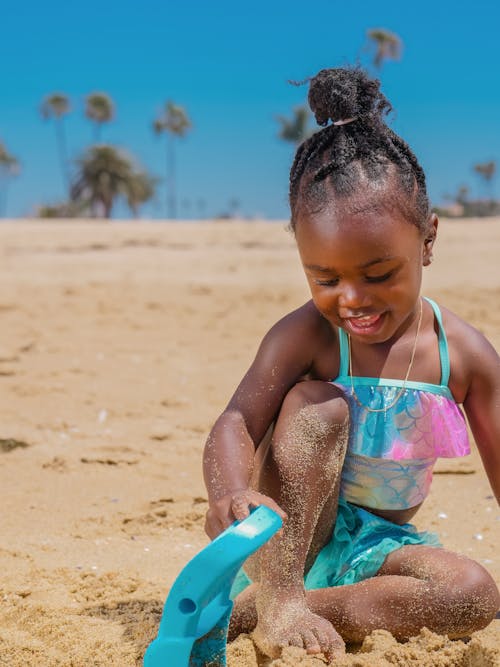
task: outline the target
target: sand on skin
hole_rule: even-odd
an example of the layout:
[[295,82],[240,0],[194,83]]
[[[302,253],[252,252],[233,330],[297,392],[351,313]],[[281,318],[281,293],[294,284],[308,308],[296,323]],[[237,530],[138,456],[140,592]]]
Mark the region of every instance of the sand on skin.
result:
[[[166,592],[183,565],[207,542],[203,529],[206,495],[201,478],[200,453],[208,430],[255,353],[260,338],[274,321],[309,297],[292,239],[280,223],[203,223],[186,225],[135,223],[16,223],[0,224],[0,381],[2,388],[0,447],[0,487],[2,491],[0,562],[0,666],[107,665],[129,666],[140,664],[144,650],[156,631]],[[500,221],[442,222],[435,262],[425,274],[425,292],[481,329],[500,348],[498,257]],[[479,560],[500,581],[499,537],[500,517],[476,451],[467,460],[439,461],[430,496],[417,517],[417,527],[438,530],[445,545]],[[345,665],[488,665],[499,664],[500,621],[496,621],[465,645],[427,633],[402,646],[381,630],[366,641],[362,652],[346,656]],[[228,667],[255,667],[259,659],[249,639],[241,636],[228,650]],[[274,666],[325,664],[291,651]]]

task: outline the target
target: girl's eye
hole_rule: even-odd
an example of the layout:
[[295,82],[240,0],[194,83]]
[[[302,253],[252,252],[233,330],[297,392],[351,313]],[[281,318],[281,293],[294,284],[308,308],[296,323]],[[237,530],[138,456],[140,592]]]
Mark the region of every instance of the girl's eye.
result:
[[337,278],[334,279],[330,279],[326,280],[317,279],[314,281],[316,285],[330,287],[338,285],[339,279]]
[[374,283],[382,282],[389,279],[392,275],[394,271],[391,271],[387,273],[380,276],[366,276],[366,278],[367,282]]

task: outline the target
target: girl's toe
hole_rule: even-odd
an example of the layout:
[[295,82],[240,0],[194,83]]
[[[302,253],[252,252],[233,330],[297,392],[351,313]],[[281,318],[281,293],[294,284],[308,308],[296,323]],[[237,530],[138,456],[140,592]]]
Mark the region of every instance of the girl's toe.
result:
[[291,646],[302,648],[305,648],[305,644],[304,639],[300,634],[296,634],[291,637],[289,644]]
[[308,654],[316,654],[320,653],[322,649],[318,640],[312,631],[310,632],[304,632],[303,645],[306,650]]

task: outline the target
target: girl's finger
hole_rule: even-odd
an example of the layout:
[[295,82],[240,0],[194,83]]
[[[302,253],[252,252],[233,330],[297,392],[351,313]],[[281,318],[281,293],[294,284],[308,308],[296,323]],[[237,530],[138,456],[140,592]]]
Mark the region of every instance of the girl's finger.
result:
[[284,521],[288,518],[286,513],[279,506],[273,499],[263,495],[261,500],[258,504],[263,504],[265,505],[277,513]]
[[231,508],[234,516],[237,520],[242,520],[248,517],[250,512],[249,511],[249,505],[250,503],[246,500],[242,498],[238,498],[233,501]]

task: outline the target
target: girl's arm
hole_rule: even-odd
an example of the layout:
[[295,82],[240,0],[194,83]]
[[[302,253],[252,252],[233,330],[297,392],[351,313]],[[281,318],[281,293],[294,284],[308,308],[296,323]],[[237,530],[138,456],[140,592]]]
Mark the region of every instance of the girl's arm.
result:
[[471,357],[473,362],[471,381],[463,405],[492,488],[498,502],[500,505],[500,358],[490,343],[479,332],[474,331],[474,353]]
[[203,463],[204,478],[209,498],[209,510],[207,514],[206,531],[212,539],[236,519],[247,517],[250,507],[261,504],[267,505],[285,517],[284,513],[273,500],[249,488],[256,448],[276,418],[286,394],[295,383],[310,370],[323,326],[318,313],[309,303],[277,323],[263,339],[254,361],[238,387],[225,410],[217,420],[209,436],[204,450]]

